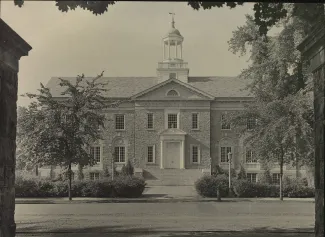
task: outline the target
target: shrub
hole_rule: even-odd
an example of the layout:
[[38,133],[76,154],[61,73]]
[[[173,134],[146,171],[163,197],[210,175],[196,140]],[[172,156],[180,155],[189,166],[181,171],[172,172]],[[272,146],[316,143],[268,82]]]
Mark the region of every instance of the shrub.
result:
[[284,196],[294,198],[303,198],[314,197],[315,193],[315,191],[313,187],[308,187],[308,183],[303,179],[299,178],[293,178],[285,177],[284,179],[283,186],[283,190]]
[[246,172],[243,166],[241,164],[240,169],[240,170],[237,176],[237,179],[246,179],[247,177]]
[[204,197],[217,197],[217,192],[219,186],[220,192],[220,196],[223,197],[227,196],[229,191],[228,182],[228,178],[224,173],[223,175],[213,176],[204,176],[197,180],[195,184],[195,187],[198,194]]
[[272,184],[272,178],[270,170],[266,169],[263,173],[259,174],[258,181],[259,183],[268,184]]
[[133,176],[134,172],[134,168],[130,160],[127,160],[127,164],[125,166],[124,164],[121,170],[121,174],[125,176]]
[[17,176],[15,182],[15,193],[16,197],[36,197],[37,195],[38,190],[37,183],[35,179],[24,179],[23,177]]
[[257,188],[255,184],[246,180],[238,180],[233,183],[233,185],[234,191],[236,195],[236,196],[241,197],[246,197],[248,198],[253,197],[257,197]]
[[131,176],[120,176],[113,180],[113,185],[114,195],[118,197],[130,198],[134,198],[139,197],[141,196],[144,190],[146,184],[144,180],[140,178]]

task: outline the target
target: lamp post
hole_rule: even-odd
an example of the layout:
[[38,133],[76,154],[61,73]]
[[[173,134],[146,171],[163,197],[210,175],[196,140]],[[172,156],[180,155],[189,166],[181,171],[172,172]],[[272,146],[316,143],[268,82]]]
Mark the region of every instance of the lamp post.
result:
[[229,195],[230,197],[232,193],[231,192],[231,166],[232,158],[232,154],[230,151],[228,154],[229,171]]

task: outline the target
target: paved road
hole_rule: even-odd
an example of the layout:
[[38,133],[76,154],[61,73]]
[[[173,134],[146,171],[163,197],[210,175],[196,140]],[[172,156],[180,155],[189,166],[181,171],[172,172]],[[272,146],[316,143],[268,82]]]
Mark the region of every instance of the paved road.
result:
[[[130,203],[118,203],[68,204],[16,204],[16,214],[17,232],[65,232],[76,233],[75,235],[63,233],[55,236],[74,236],[87,237],[91,235],[81,235],[80,232],[87,233],[106,233],[105,236],[147,236],[145,235],[140,235],[151,231],[162,232],[168,231],[173,232],[185,231],[183,232],[196,231],[254,231],[252,232],[271,231],[312,232],[314,223],[314,203],[284,202],[286,203],[276,202],[265,203],[257,202],[226,202],[218,203],[210,202],[204,203],[138,203],[134,204]],[[245,235],[229,235],[225,233],[221,235],[213,235],[209,234],[203,235],[201,232],[199,236],[235,236],[241,237]],[[173,236],[197,236],[193,233],[187,234],[182,233]],[[297,233],[289,236],[313,236],[309,234],[298,235]],[[250,232],[247,236],[264,236],[266,234],[254,235]],[[171,236],[166,233],[158,236]],[[115,232],[126,232],[130,233],[118,234]],[[271,237],[279,236],[279,234],[275,234]],[[26,236],[19,233],[17,236]],[[46,236],[44,235],[33,235],[36,236]]]

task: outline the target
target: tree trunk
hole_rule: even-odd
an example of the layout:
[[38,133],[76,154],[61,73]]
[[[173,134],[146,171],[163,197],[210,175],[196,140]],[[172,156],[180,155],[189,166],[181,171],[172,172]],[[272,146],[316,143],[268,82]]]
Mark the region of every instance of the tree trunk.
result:
[[69,181],[68,186],[68,191],[69,201],[73,200],[72,199],[72,194],[71,190],[72,186],[71,175],[71,163],[70,161],[68,168],[68,179],[69,177],[68,183]]
[[282,154],[280,165],[280,200],[283,201],[283,156]]

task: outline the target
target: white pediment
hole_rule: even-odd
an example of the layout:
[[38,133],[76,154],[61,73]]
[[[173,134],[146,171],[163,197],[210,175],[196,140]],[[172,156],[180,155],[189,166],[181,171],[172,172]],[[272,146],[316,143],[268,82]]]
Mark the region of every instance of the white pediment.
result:
[[167,81],[159,84],[147,90],[142,92],[137,95],[133,96],[133,99],[138,100],[210,100],[215,99],[210,95],[197,89],[192,86],[177,80],[169,80]]

